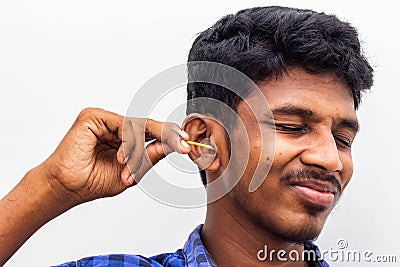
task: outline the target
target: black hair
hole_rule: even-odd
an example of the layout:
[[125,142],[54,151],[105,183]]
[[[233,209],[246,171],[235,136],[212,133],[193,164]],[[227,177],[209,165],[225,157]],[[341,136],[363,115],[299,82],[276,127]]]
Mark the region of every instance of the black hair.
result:
[[[333,72],[347,83],[353,97],[355,110],[360,105],[362,92],[373,85],[373,70],[362,52],[357,30],[348,23],[340,20],[334,15],[329,15],[309,10],[275,6],[268,7],[258,7],[242,10],[233,15],[224,16],[212,26],[198,35],[193,44],[188,57],[188,62],[199,61],[207,61],[221,63],[239,70],[256,83],[261,82],[271,77],[281,77],[290,67],[298,66],[311,73]],[[235,93],[222,87],[208,83],[190,83],[190,79],[196,79],[196,73],[188,67],[189,82],[187,86],[187,97],[188,101],[199,97],[212,98],[223,102],[236,111],[238,105],[241,100]],[[198,100],[195,105],[187,105],[187,114],[195,113],[208,114],[220,119],[224,124],[229,125],[220,114]],[[200,171],[203,184],[207,185],[205,171]],[[244,92],[246,97],[251,92]]]

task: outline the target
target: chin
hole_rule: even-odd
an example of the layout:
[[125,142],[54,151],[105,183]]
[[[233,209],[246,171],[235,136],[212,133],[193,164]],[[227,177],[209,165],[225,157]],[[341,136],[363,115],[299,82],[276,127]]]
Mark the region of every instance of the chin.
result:
[[293,211],[283,210],[279,212],[283,216],[276,218],[269,216],[263,218],[259,217],[259,223],[262,223],[262,228],[275,232],[275,235],[288,242],[299,244],[317,239],[321,232],[328,216],[331,210],[329,209],[314,207],[303,207],[299,210]]
[[312,241],[316,239],[320,234],[323,228],[325,221],[326,217],[321,214],[316,217],[305,213],[301,214],[297,213],[298,214],[287,214],[279,218],[274,217],[270,216],[256,216],[254,221],[259,228],[264,229],[264,231],[274,234],[278,238],[287,242],[298,244],[302,244],[307,241]]
[[280,229],[281,237],[286,240],[291,242],[301,244],[307,241],[312,241],[316,239],[320,234],[322,230],[329,212],[328,210],[320,208],[313,207],[310,211],[308,208],[306,213],[300,214],[294,214],[291,218],[291,222],[286,225],[282,225],[282,228]]
[[289,242],[295,243],[298,244],[302,244],[307,241],[312,241],[316,239],[320,234],[322,230],[322,227],[313,227],[309,225],[300,225],[297,227],[289,229],[285,232],[282,233],[281,237]]

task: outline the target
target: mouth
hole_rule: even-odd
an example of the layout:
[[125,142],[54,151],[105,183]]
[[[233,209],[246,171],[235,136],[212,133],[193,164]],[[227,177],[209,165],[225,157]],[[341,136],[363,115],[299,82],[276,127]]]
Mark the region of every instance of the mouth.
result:
[[335,201],[335,197],[338,192],[334,185],[322,181],[316,180],[309,180],[305,181],[301,181],[290,183],[290,185],[296,193],[297,196],[304,202],[309,205],[316,206],[322,208],[327,208],[333,205]]

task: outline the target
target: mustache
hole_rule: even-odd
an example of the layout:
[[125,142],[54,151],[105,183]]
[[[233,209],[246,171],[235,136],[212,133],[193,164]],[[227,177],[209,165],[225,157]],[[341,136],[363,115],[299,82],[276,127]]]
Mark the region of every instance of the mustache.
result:
[[319,172],[315,170],[307,169],[297,169],[299,170],[294,170],[285,174],[282,178],[282,180],[285,184],[289,185],[294,182],[299,181],[307,181],[315,179],[316,180],[322,181],[329,182],[336,188],[338,193],[341,194],[342,192],[342,187],[340,183],[336,177],[332,174],[323,175]]

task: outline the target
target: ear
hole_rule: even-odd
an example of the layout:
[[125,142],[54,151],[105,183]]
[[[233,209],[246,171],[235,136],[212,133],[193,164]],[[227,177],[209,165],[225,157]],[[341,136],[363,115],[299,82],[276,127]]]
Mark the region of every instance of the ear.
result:
[[215,131],[215,125],[217,122],[209,117],[197,113],[193,113],[188,116],[184,120],[182,129],[189,135],[189,139],[196,142],[212,146],[215,149],[213,150],[194,145],[190,145],[192,150],[188,154],[192,161],[196,164],[202,169],[211,172],[215,172],[219,170],[220,166],[220,160],[218,156],[218,149],[216,145],[217,140],[214,141],[213,131]]

